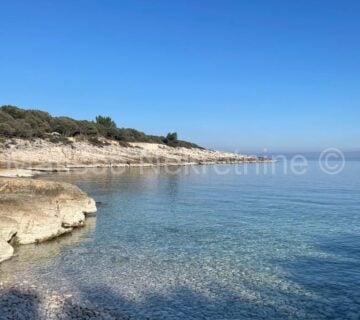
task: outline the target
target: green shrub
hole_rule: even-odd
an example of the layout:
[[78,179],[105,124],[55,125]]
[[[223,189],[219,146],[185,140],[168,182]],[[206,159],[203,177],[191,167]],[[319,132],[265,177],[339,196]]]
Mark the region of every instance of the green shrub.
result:
[[[105,144],[97,139],[99,136],[118,141],[121,145],[128,146],[127,142],[143,142],[165,144],[174,147],[199,148],[197,145],[187,142],[178,140],[177,132],[169,133],[166,137],[149,135],[137,130],[129,128],[118,128],[115,123],[110,117],[102,116],[97,116],[95,121],[88,121],[84,120],[80,121],[75,120],[68,117],[52,117],[49,113],[38,110],[26,110],[13,106],[2,106],[0,109],[0,137],[11,138],[24,138],[28,139],[39,138],[48,138],[55,143],[69,143],[68,137],[73,137],[78,136],[84,138],[93,144],[102,146]],[[54,132],[59,134],[63,137],[50,136]]]
[[12,137],[14,135],[15,131],[13,127],[12,127],[7,123],[0,123],[0,136],[7,137]]
[[51,125],[52,131],[55,132],[62,134],[63,136],[70,137],[74,136],[80,129],[77,123],[77,122],[70,118],[66,117],[56,117],[58,118],[53,118]]
[[6,105],[8,106],[4,106],[1,108],[3,112],[7,113],[9,115],[14,119],[23,119],[25,118],[26,110],[24,110],[14,106]]

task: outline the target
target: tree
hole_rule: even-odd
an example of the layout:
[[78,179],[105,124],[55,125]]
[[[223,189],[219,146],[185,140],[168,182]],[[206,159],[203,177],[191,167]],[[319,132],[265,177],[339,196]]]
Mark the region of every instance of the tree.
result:
[[200,148],[196,145],[188,142],[178,140],[178,136],[176,132],[171,132],[164,136],[158,136],[148,135],[143,132],[129,128],[117,128],[116,124],[110,117],[98,116],[95,121],[75,120],[68,117],[52,117],[49,113],[38,110],[26,110],[13,106],[0,106],[0,141],[4,138],[23,138],[27,139],[31,138],[54,139],[57,134],[52,135],[55,132],[63,136],[55,140],[60,140],[64,143],[69,140],[64,137],[75,137],[80,134],[82,139],[93,140],[98,137],[103,137],[114,140],[124,142],[144,142],[161,144],[165,144],[170,147]]
[[106,128],[115,128],[117,127],[115,122],[109,117],[105,117],[100,115],[96,117],[96,122],[97,124],[102,126]]
[[176,132],[172,132],[174,133],[168,133],[166,137],[166,140],[170,142],[174,142],[178,141],[178,136]]
[[163,143],[164,143],[170,146],[174,146],[178,145],[178,137],[176,132],[172,132],[174,133],[168,133],[166,137],[164,138],[163,139]]

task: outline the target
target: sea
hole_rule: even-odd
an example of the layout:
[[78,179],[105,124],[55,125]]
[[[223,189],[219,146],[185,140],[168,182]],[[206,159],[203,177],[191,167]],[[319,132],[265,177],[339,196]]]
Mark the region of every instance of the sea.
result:
[[84,169],[66,173],[43,175],[41,179],[69,182],[77,185],[97,201],[98,211],[96,215],[88,217],[85,227],[76,230],[71,234],[46,243],[16,247],[16,257],[0,266],[0,281],[24,282],[65,294],[71,294],[76,303],[111,310],[117,315],[136,319],[360,319],[360,160],[326,163],[311,160],[304,163],[298,158],[294,163],[285,162],[220,165]]

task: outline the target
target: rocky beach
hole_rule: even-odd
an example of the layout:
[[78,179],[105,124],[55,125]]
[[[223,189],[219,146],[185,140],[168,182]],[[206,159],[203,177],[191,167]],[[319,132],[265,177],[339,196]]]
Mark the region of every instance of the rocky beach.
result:
[[360,320],[360,140],[360,93],[360,1],[125,1],[39,1],[1,1],[0,118],[0,320],[96,320]]
[[151,143],[131,143],[125,147],[112,140],[101,139],[102,146],[95,146],[89,143],[70,139],[68,144],[60,143],[54,143],[40,139],[31,140],[13,139],[4,141],[0,146],[0,178],[0,262],[9,259],[13,254],[13,248],[9,243],[25,244],[42,242],[72,231],[71,229],[85,225],[85,215],[96,211],[95,201],[82,192],[79,188],[69,184],[30,179],[27,178],[42,172],[74,170],[78,168],[140,166],[186,165],[203,164],[255,162],[264,160],[256,157],[197,148],[168,147],[164,145]]
[[[42,139],[27,140],[19,139],[6,140],[0,144],[0,167],[7,168],[28,169],[44,171],[54,171],[69,170],[73,168],[102,167],[178,165],[255,162],[260,160],[258,157],[235,153],[218,151],[200,148],[170,147],[166,145],[153,143],[129,143],[125,146],[120,144],[116,141],[103,138],[99,139],[100,144],[94,145],[87,141],[83,141],[72,138],[68,138],[66,143],[63,142],[55,143]],[[21,174],[27,174],[26,171]]]
[[[29,178],[44,172],[70,171],[82,168],[107,167],[155,166],[255,162],[261,160],[255,157],[198,148],[169,147],[165,145],[152,143],[129,143],[125,147],[113,140],[101,139],[101,145],[92,145],[91,143],[69,138],[67,143],[55,143],[40,139],[30,140],[16,139],[6,140],[0,143],[0,207],[0,263],[10,259],[14,254],[14,246],[44,242],[72,232],[74,228],[83,227],[86,222],[86,215],[97,211],[95,201],[75,186],[67,183],[53,182]],[[111,310],[104,310],[88,305],[83,301],[79,304],[72,300],[72,295],[57,293],[27,282],[20,282],[16,285],[0,283],[0,319],[125,319],[126,317]]]
[[[87,214],[96,212],[95,201],[84,193],[78,188],[70,184],[29,179],[9,178],[0,178],[0,263],[12,258],[14,251],[13,246],[34,243],[38,243],[49,240],[70,232],[75,228],[84,226]],[[36,288],[26,283],[21,283],[19,278],[19,285],[8,286],[0,282],[0,319],[64,319],[80,317],[82,319],[116,319],[108,314],[74,305],[69,301],[70,296],[62,297],[54,293],[50,293],[43,289]]]

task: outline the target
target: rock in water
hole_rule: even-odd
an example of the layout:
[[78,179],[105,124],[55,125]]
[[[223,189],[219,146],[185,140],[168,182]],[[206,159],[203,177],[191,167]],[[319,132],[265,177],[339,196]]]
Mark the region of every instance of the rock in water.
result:
[[22,244],[36,243],[48,240],[71,231],[75,227],[84,226],[86,214],[96,212],[96,205],[94,200],[89,197],[76,186],[66,183],[54,182],[30,179],[10,179],[0,178],[0,236],[2,244],[0,248],[0,257],[9,253],[9,247],[8,242],[15,237],[17,243]]
[[7,243],[4,239],[0,237],[0,263],[11,258],[12,256],[14,251],[11,245]]

